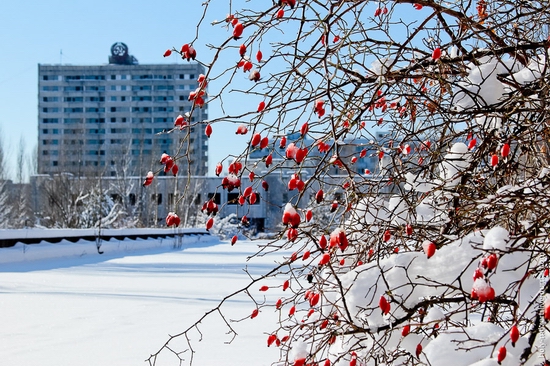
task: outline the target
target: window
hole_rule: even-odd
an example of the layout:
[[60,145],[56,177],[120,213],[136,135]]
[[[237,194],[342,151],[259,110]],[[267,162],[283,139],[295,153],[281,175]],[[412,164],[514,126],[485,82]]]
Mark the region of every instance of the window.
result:
[[84,78],[86,80],[105,80],[105,76],[103,75],[85,75]]
[[111,85],[111,89],[110,87],[111,91],[116,91],[117,87],[116,89],[116,85]]
[[[125,96],[121,96],[121,101],[125,101],[126,99],[126,97]],[[124,86],[125,87],[121,90],[125,90],[126,87]]]
[[56,167],[57,165],[58,167],[58,161],[52,161],[52,166]]
[[86,123],[105,123],[105,119],[103,118],[87,118],[86,121]]
[[70,124],[79,123],[83,120],[80,118],[64,118],[63,121],[64,124]]
[[162,203],[162,194],[158,193],[160,194],[153,193],[151,196],[152,203],[156,201],[157,205],[161,205]]
[[43,129],[42,132],[44,134],[48,134],[48,129]]
[[59,112],[59,108],[55,107],[55,108],[50,107],[48,108],[43,108],[43,112],[46,113],[57,113]]
[[138,86],[134,85],[133,87],[132,85],[132,90],[135,91],[150,90],[152,89],[150,85],[142,85]]
[[58,76],[56,75],[43,75],[42,79],[46,81],[50,80],[51,81],[58,80]]
[[41,121],[46,124],[48,123],[52,124],[50,123],[58,123],[59,121],[59,119],[57,118],[45,118]]
[[238,204],[239,193],[228,193],[227,196],[227,200],[229,205],[234,205]]
[[116,75],[111,75],[111,80],[116,80]]
[[105,101],[105,97],[101,96],[97,96],[99,97],[88,97],[87,96],[86,101],[93,102],[103,102]]
[[64,108],[64,112],[67,113],[81,113],[83,112],[83,108],[81,107],[75,107],[71,108]]
[[121,120],[121,122],[125,123],[127,121],[126,117],[123,117]]
[[156,87],[155,85],[155,90],[161,91],[166,90],[174,90],[174,86],[172,85],[157,85]]
[[[96,107],[88,107],[87,109],[86,107],[86,112],[91,113],[101,113],[105,112],[105,108],[101,107],[102,108]],[[81,107],[80,109],[82,109]]]
[[221,197],[220,193],[208,193],[208,198],[209,200],[213,198],[214,202],[215,203],[219,205],[220,203],[221,205]]
[[119,194],[113,193],[115,194],[111,194],[110,196],[113,202],[120,203],[122,203],[122,198]]
[[103,91],[105,90],[105,86],[87,86],[86,89],[88,91]]
[[115,123],[116,122],[116,118],[115,117],[111,117],[113,118],[110,118],[110,122]]
[[58,91],[59,89],[59,87],[57,86],[43,86],[42,89],[44,91]]
[[43,97],[43,101],[46,102],[57,102],[59,101],[59,97]]
[[67,92],[76,91],[82,91],[83,89],[83,87],[81,86],[66,86],[62,89]]
[[155,97],[155,102],[166,102],[174,100],[174,97],[171,95],[167,96],[159,96]]
[[151,112],[151,107],[132,107],[132,112],[142,113]]
[[132,101],[152,101],[152,97],[150,96],[133,96],[132,99]]
[[141,74],[143,75],[133,75],[131,76],[132,80],[143,80],[152,79],[153,77],[153,75],[149,74],[144,74],[146,75]]
[[154,108],[154,112],[173,112],[173,107],[171,106],[169,107],[156,107]]
[[117,97],[115,96],[111,96],[110,100],[113,101],[117,101]]
[[121,87],[121,91],[126,91],[127,89],[126,85],[122,85]]
[[90,145],[100,145],[104,144],[105,140],[101,139],[89,139],[91,140],[87,140],[87,144]]
[[66,102],[81,102],[83,101],[83,97],[65,97],[64,100]]
[[160,118],[158,117],[154,119],[154,122],[157,123],[163,123],[168,122],[168,118]]

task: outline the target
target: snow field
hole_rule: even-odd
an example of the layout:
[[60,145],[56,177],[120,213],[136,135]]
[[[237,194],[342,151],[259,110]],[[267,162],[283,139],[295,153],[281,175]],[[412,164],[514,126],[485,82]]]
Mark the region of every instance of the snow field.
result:
[[[105,254],[98,255],[94,243],[76,243],[44,244],[28,246],[23,254],[20,246],[0,250],[3,265],[0,274],[0,321],[2,325],[3,341],[0,345],[0,355],[4,364],[53,366],[66,365],[140,365],[168,339],[168,334],[175,334],[187,328],[207,311],[216,306],[224,296],[249,283],[249,277],[241,270],[246,266],[253,277],[273,266],[273,258],[268,256],[247,263],[245,258],[257,250],[257,242],[239,241],[234,247],[211,238],[197,237],[201,240],[189,241],[180,249],[174,249],[170,239],[126,241],[104,243]],[[198,332],[190,332],[196,352],[195,365],[269,365],[278,358],[278,349],[266,347],[267,334],[262,333],[274,328],[276,317],[275,311],[264,309],[257,318],[230,323],[239,335],[230,346],[223,343],[232,340],[223,322],[217,314],[208,318],[201,324],[202,342],[198,342]],[[225,303],[222,309],[229,319],[241,319],[249,317],[255,305],[247,296],[238,296]],[[260,294],[253,284],[250,290],[257,300],[264,296],[274,304],[280,290],[274,289]],[[163,352],[156,365],[178,365],[177,357]],[[177,339],[171,346],[183,349],[182,340]],[[260,284],[280,285],[266,281]],[[189,352],[182,357],[188,359]]]

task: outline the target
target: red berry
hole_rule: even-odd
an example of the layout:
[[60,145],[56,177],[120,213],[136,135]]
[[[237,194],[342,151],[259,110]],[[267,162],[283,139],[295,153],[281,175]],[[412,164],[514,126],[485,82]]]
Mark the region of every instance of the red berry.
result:
[[501,151],[501,155],[504,159],[505,158],[509,155],[510,151],[510,147],[508,143],[506,143],[502,146]]
[[402,333],[402,336],[405,337],[410,333],[410,324],[408,324],[404,326],[401,333]]
[[497,164],[498,166],[499,159],[498,155],[494,154],[491,157],[490,163],[492,167],[496,167]]
[[289,311],[289,316],[290,318],[293,314],[294,316],[295,310],[295,306],[292,306]]
[[321,189],[319,190],[318,190],[315,196],[316,201],[317,203],[321,203],[323,201],[324,193],[322,189]]
[[306,135],[309,129],[309,126],[307,122],[303,124],[300,130],[301,135],[304,136]]
[[432,58],[434,61],[439,59],[441,56],[441,49],[438,47],[434,49],[432,53]]
[[426,241],[422,244],[423,248],[423,249],[428,259],[432,257],[435,253],[436,249],[436,245],[432,242]]
[[326,237],[323,235],[322,235],[319,241],[319,246],[323,249],[325,249],[328,243]]
[[513,325],[510,331],[510,336],[512,344],[512,346],[516,347],[515,346],[515,344],[519,338],[520,334],[519,335],[519,331],[516,325]]
[[258,313],[259,313],[258,309],[254,309],[252,313],[251,314],[250,318],[252,319],[256,317],[257,317]]
[[499,365],[500,365],[502,361],[506,358],[507,351],[505,347],[503,345],[498,351],[497,357],[497,361]]
[[285,290],[288,289],[290,284],[289,281],[290,280],[286,280],[283,284],[283,291],[287,291]]
[[280,141],[280,147],[281,149],[285,148],[286,144],[286,138],[287,137],[283,136]]
[[422,345],[419,343],[416,347],[415,353],[417,358],[419,358],[420,354],[422,353],[422,349],[423,349]]
[[261,140],[261,135],[259,133],[255,133],[252,138],[251,142],[251,146],[254,147],[255,147],[260,144]]
[[330,261],[330,254],[328,253],[324,253],[320,261],[319,262],[319,266],[325,265],[329,263]]
[[242,33],[243,33],[244,27],[242,23],[238,22],[234,25],[233,34],[233,38],[236,40],[241,37]]
[[262,61],[263,54],[262,53],[260,50],[258,50],[256,56],[257,61],[260,62]]
[[167,57],[171,55],[172,51],[169,49],[167,49],[163,55],[165,57]]
[[263,101],[259,103],[257,111],[260,112],[261,112],[265,109],[265,105],[266,105],[264,101]]
[[381,310],[384,315],[388,314],[390,312],[391,306],[390,304],[385,297],[386,296],[381,296],[379,302],[379,306]]
[[267,147],[269,143],[269,140],[267,136],[263,138],[260,142],[260,149],[263,149]]
[[487,268],[490,270],[494,270],[496,267],[498,263],[498,258],[496,254],[495,253],[491,253],[487,258]]
[[205,133],[208,138],[211,136],[212,132],[212,127],[209,123],[205,128]]
[[234,235],[231,240],[231,245],[233,245],[237,242],[238,238],[237,235]]

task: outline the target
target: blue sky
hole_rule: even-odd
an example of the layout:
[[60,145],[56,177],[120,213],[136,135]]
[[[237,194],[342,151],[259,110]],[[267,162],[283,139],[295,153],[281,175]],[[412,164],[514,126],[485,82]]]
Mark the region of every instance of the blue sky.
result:
[[[175,56],[166,59],[161,56],[167,48],[178,47],[194,38],[196,23],[202,11],[201,0],[165,0],[161,2],[138,0],[94,1],[56,0],[26,1],[2,0],[0,4],[0,122],[1,135],[11,167],[15,166],[16,152],[22,135],[29,150],[37,144],[37,76],[38,64],[57,64],[61,62],[76,65],[94,65],[107,63],[111,45],[118,41],[126,43],[131,53],[143,64],[184,62]],[[210,168],[229,153],[238,152],[242,147],[242,142],[237,149],[233,126],[217,126],[210,142]],[[220,9],[209,8],[208,23],[214,20],[214,15],[223,20],[230,9],[220,7]],[[195,43],[199,57],[207,52],[202,46],[211,34],[201,31],[201,39]],[[212,105],[208,110],[211,117],[221,112]],[[208,32],[222,32],[212,27],[205,27]],[[215,147],[224,146],[223,150]]]

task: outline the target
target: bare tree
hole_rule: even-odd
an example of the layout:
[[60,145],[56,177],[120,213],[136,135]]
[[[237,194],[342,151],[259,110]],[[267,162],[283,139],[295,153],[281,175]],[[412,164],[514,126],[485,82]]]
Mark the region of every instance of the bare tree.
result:
[[[236,160],[246,164],[250,151],[265,148],[274,156],[283,144],[285,161],[266,165],[265,177],[292,166],[295,172],[288,180],[289,198],[281,209],[280,240],[261,247],[257,255],[291,250],[297,254],[289,258],[281,255],[280,264],[239,291],[250,297],[251,319],[265,309],[280,311],[279,323],[265,326],[268,344],[281,346],[280,363],[293,365],[472,364],[489,357],[493,363],[536,365],[549,357],[545,350],[550,314],[549,258],[548,253],[550,218],[549,110],[548,31],[550,8],[546,1],[513,2],[505,1],[448,2],[428,0],[364,1],[290,0],[241,3],[207,0],[194,39],[182,40],[184,47],[171,50],[186,59],[195,58],[192,50],[210,26],[204,19],[220,18],[220,8],[230,11],[226,19],[212,24],[228,31],[224,39],[209,39],[210,54],[196,56],[207,69],[204,79],[218,81],[207,102],[221,104],[224,115],[194,124],[212,134],[218,124],[248,122],[237,131],[250,139],[250,144]],[[235,333],[223,311],[224,302],[170,339],[148,359],[153,366],[161,353],[170,353],[182,362],[193,362],[193,346],[188,336],[206,316],[220,315],[228,333]],[[256,288],[267,278],[277,278],[287,291],[279,303],[265,303]],[[350,145],[373,152],[380,166],[369,176],[355,170],[354,164],[365,155],[348,153]],[[234,165],[230,172],[222,172],[221,188],[236,190],[246,197],[243,170]],[[308,221],[308,210],[320,206],[331,208],[330,226]],[[196,90],[193,109],[202,106],[201,86]],[[301,136],[287,145],[282,138],[292,132]],[[388,140],[375,138],[379,128],[389,131]],[[339,201],[326,198],[340,191]],[[226,100],[236,94],[241,104]],[[261,179],[250,184],[257,191]],[[240,82],[243,71],[249,80]],[[176,346],[181,338],[187,347]],[[319,198],[307,205],[311,195]]]
[[9,225],[9,220],[12,212],[12,208],[10,204],[8,187],[10,182],[7,181],[7,169],[6,156],[4,146],[4,142],[3,138],[0,138],[0,206],[2,209],[0,213],[0,228],[7,228]]

